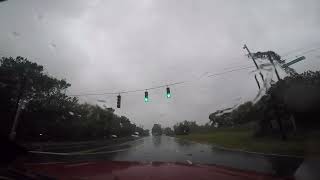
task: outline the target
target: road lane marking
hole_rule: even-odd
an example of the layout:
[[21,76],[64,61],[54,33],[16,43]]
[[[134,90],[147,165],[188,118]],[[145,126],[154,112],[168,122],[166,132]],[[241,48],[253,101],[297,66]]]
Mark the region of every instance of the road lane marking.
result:
[[94,151],[98,151],[98,150],[110,147],[114,147],[124,145],[138,141],[140,141],[143,139],[138,139],[136,140],[130,141],[114,145],[108,145],[96,148],[89,149],[81,151],[73,152],[76,153],[88,153]]
[[30,153],[39,154],[55,155],[67,156],[78,155],[88,155],[103,154],[107,154],[119,152],[121,152],[131,149],[129,148],[125,148],[127,149],[123,149],[111,151],[100,152],[86,153],[61,153],[51,152],[35,151],[29,151]]
[[[90,152],[92,151],[102,149],[108,147],[112,147],[112,145],[105,146],[93,149],[85,150],[87,151],[82,151],[66,153],[51,152],[39,151],[29,151],[30,153],[39,154],[56,155],[66,156],[79,155],[88,155],[103,154],[107,154],[121,152],[128,150],[132,148],[135,148],[144,144],[138,144],[138,145],[127,148],[110,151],[96,152]],[[124,145],[130,143],[137,142],[135,141],[140,141],[143,139],[137,139],[137,140],[126,142],[119,144],[118,144],[114,146]]]

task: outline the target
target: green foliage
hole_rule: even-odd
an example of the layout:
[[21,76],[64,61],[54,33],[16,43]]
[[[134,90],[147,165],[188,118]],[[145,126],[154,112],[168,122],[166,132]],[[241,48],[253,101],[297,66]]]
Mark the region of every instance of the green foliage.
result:
[[[292,138],[287,141],[282,141],[278,139],[268,137],[260,138],[255,138],[252,136],[253,132],[253,129],[225,128],[220,128],[213,131],[205,133],[192,133],[187,136],[176,136],[179,138],[190,140],[195,142],[212,144],[216,146],[238,150],[252,151],[254,152],[282,154],[285,155],[293,155],[304,156],[307,147],[305,143],[306,138],[297,138],[299,137]],[[313,143],[318,142],[319,135],[317,136],[311,136],[313,137],[307,140]]]
[[246,102],[233,109],[229,108],[224,110],[219,110],[209,115],[209,118],[212,123],[217,125],[217,127],[228,127],[236,125],[248,123],[248,122],[256,120],[256,119],[258,115],[256,111],[252,102]]
[[85,104],[80,104],[77,98],[67,96],[64,91],[71,85],[64,80],[59,80],[43,72],[43,67],[22,57],[13,58],[11,57],[7,58],[3,57],[0,61],[0,99],[1,133],[6,136],[8,135],[12,125],[14,115],[18,106],[19,100],[27,102],[26,109],[22,112],[18,126],[17,133],[17,138],[21,140],[30,141],[37,141],[46,140],[55,141],[78,140],[86,140],[108,138],[112,135],[117,135],[118,137],[129,136],[137,132],[141,135],[148,135],[148,131],[131,123],[127,117],[122,116],[120,117],[114,114],[114,109],[110,108],[103,108],[97,105]]
[[162,135],[162,129],[160,124],[154,124],[154,125],[152,129],[152,135]]
[[174,130],[174,134],[179,135],[186,135],[190,133],[204,133],[209,132],[214,128],[209,124],[211,123],[207,123],[204,125],[199,125],[194,121],[186,121],[185,119],[185,121],[175,124],[173,128]]
[[169,136],[173,136],[174,135],[174,131],[169,127],[167,127],[162,130],[165,135]]
[[320,127],[320,123],[318,120],[320,109],[320,71],[314,72],[309,71],[301,74],[294,74],[283,79],[272,85],[265,95],[257,102],[254,104],[247,102],[233,109],[228,109],[216,111],[215,113],[210,114],[209,118],[212,124],[217,124],[221,127],[229,127],[244,124],[253,121],[257,122],[257,128],[255,134],[257,136],[273,135],[281,133],[300,132],[305,132],[311,130],[315,130]]
[[192,126],[194,122],[189,122],[185,120],[184,122],[179,123],[175,125],[174,125],[173,129],[174,127],[174,133],[177,135],[188,135],[190,132],[190,126]]

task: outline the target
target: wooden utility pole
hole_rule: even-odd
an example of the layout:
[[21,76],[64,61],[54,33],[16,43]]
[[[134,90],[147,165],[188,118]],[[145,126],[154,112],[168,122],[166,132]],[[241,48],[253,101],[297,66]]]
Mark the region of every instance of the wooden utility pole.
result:
[[[246,44],[245,44],[243,48],[246,49],[249,55],[252,59],[257,69],[259,70],[259,66],[257,64],[254,57],[252,55]],[[263,81],[264,81],[264,77],[262,73],[261,72],[259,73]]]
[[259,89],[261,88],[258,80],[257,79],[256,75],[254,76]]
[[276,75],[279,82],[281,80],[275,65],[272,58],[271,58],[270,54],[268,54],[268,58],[270,62],[273,66],[275,70]]

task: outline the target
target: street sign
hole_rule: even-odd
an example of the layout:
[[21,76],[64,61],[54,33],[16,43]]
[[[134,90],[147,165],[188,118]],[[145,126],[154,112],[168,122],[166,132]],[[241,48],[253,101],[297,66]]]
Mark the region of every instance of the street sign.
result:
[[302,56],[294,60],[283,65],[282,64],[282,68],[284,68],[296,63],[305,59],[305,56]]

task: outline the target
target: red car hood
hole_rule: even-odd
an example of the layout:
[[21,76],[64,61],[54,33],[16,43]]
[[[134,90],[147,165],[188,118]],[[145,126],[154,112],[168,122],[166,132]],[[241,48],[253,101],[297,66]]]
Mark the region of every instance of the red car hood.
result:
[[167,180],[171,179],[184,180],[194,180],[198,179],[205,180],[213,179],[222,180],[257,179],[262,180],[268,180],[293,179],[289,177],[277,177],[267,174],[238,170],[221,166],[203,165],[192,165],[177,163],[161,163],[157,162],[149,163],[127,162],[103,161],[99,161],[97,162],[65,163],[48,163],[26,164],[25,168],[29,171],[35,173],[57,178],[58,179],[79,179],[102,180],[108,179],[117,180],[143,180],[147,179],[160,180]]

